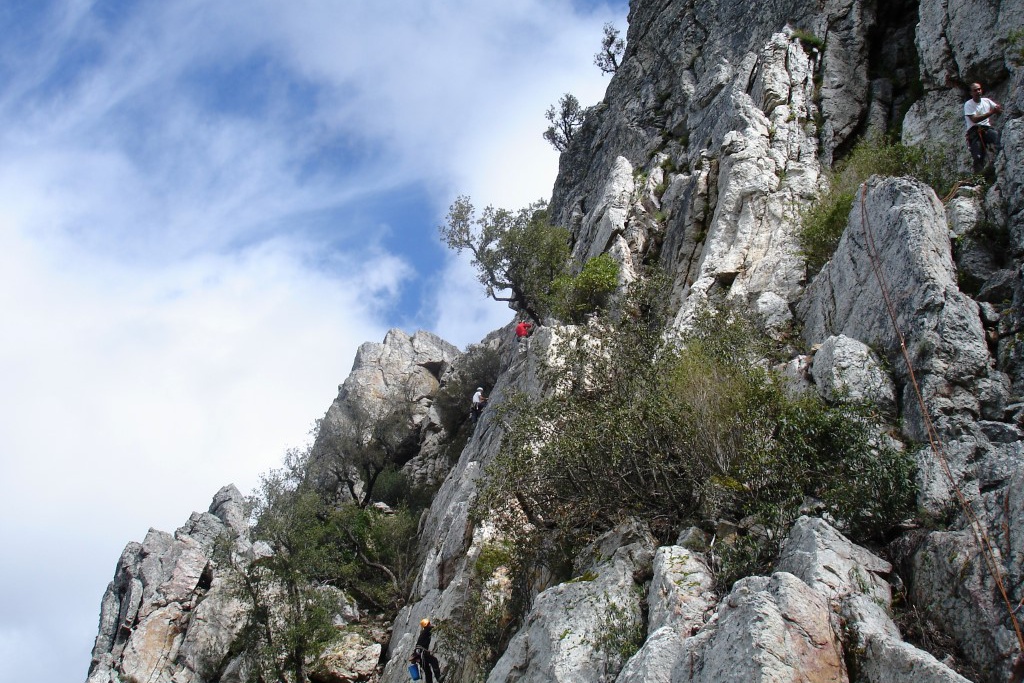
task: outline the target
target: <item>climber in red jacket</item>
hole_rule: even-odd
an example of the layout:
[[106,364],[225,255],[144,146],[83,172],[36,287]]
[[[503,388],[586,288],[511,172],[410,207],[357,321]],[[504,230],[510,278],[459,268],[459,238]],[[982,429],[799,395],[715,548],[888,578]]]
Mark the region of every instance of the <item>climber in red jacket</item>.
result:
[[529,337],[533,330],[533,324],[524,320],[518,323],[515,329],[519,352],[523,353],[528,349],[529,341]]

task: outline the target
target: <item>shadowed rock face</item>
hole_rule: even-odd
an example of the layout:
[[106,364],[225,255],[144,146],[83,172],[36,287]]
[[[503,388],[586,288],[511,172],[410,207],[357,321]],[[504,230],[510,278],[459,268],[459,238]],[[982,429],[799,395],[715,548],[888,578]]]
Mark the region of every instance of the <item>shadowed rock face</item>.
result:
[[[561,160],[550,209],[556,222],[571,228],[575,262],[608,252],[620,263],[624,284],[657,264],[673,279],[674,327],[684,330],[701,302],[725,297],[758,313],[769,335],[791,343],[800,337],[809,349],[788,364],[794,383],[828,398],[844,393],[876,402],[896,418],[892,434],[916,451],[921,510],[952,521],[946,530],[910,532],[890,544],[891,562],[855,545],[821,519],[803,518],[793,525],[773,574],[716,587],[708,556],[680,546],[656,547],[639,521],[610,533],[576,565],[585,580],[564,584],[539,571],[529,612],[487,681],[842,681],[954,683],[967,680],[946,664],[962,664],[974,681],[1008,681],[1018,649],[1003,605],[962,514],[948,514],[959,488],[987,531],[1015,603],[1024,582],[1024,408],[1024,327],[1020,259],[1024,246],[1024,72],[1014,63],[1007,36],[1024,25],[1024,3],[1003,1],[929,0],[912,1],[820,0],[632,0],[626,57]],[[399,394],[416,404],[408,420],[408,471],[416,481],[443,482],[420,527],[420,568],[409,603],[395,621],[380,681],[400,683],[423,616],[441,620],[459,614],[477,558],[495,534],[494,526],[469,514],[503,435],[496,409],[512,391],[541,396],[543,364],[560,342],[557,328],[538,329],[528,354],[515,354],[510,327],[489,337],[503,364],[490,404],[454,466],[437,455],[444,438],[430,400],[459,351],[429,333],[390,332],[382,344],[365,344],[324,420],[340,428]],[[244,673],[226,657],[240,614],[209,564],[211,540],[226,529],[244,551],[248,540],[236,490],[224,489],[211,509],[171,535],[156,531],[126,548],[104,600],[89,682],[135,680],[187,682],[240,680]],[[907,141],[949,144],[964,167],[961,85],[977,79],[1007,108],[994,186],[960,188],[945,206],[930,188],[910,178],[872,178],[858,197],[834,257],[810,283],[797,244],[802,211],[822,192],[828,167],[864,134],[894,129]],[[905,641],[891,615],[895,586],[952,642],[956,658],[943,661]],[[645,642],[625,661],[597,647],[610,612],[642,627]],[[372,678],[368,643],[339,643],[334,670]],[[918,403],[889,309],[903,334],[926,407]],[[926,437],[926,416],[935,426],[949,471],[930,449],[913,446]],[[1007,245],[997,248],[978,226],[1005,228]],[[969,278],[975,298],[960,289]]]
[[[439,461],[437,449],[442,438],[440,421],[432,407],[441,377],[462,354],[457,348],[434,334],[421,330],[410,336],[399,329],[391,329],[382,343],[366,342],[359,347],[351,373],[339,387],[339,394],[324,416],[313,451],[312,469],[317,470],[317,460],[338,456],[335,450],[325,445],[332,435],[362,433],[369,430],[370,424],[382,420],[400,420],[402,424],[389,432],[389,440],[396,453],[396,459],[414,482],[434,484],[444,479],[449,463]],[[334,491],[343,498],[352,495],[329,468],[323,468],[318,477],[318,488],[325,491]]]

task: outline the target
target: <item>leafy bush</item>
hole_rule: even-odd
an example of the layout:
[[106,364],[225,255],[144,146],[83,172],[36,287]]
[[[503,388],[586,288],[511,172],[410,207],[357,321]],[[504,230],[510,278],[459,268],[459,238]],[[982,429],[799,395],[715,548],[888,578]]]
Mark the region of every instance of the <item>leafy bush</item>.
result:
[[557,277],[553,285],[553,300],[550,307],[555,314],[570,322],[583,323],[587,316],[605,308],[618,285],[619,264],[609,254],[602,254],[588,260],[580,272],[573,277],[567,274]]
[[375,488],[375,498],[393,508],[407,508],[413,515],[417,515],[430,505],[436,491],[434,487],[418,485],[414,484],[403,470],[395,467],[389,467],[379,475]]
[[797,29],[793,31],[793,37],[800,41],[803,46],[820,51],[824,49],[825,40],[806,30]]
[[828,406],[815,395],[792,399],[776,376],[764,367],[762,337],[754,325],[737,311],[710,310],[697,318],[693,331],[679,344],[664,339],[657,306],[665,298],[654,289],[629,296],[619,320],[594,323],[566,344],[551,377],[563,391],[533,404],[521,396],[510,404],[501,452],[491,465],[490,487],[482,499],[487,503],[512,499],[535,526],[582,542],[612,527],[625,515],[645,518],[659,537],[671,540],[681,527],[710,518],[742,519],[754,514],[765,529],[766,545],[752,554],[755,559],[769,557],[806,497],[815,498],[854,540],[863,541],[884,531],[888,524],[913,510],[913,460],[886,445],[871,411],[846,402]]
[[845,227],[860,185],[872,175],[895,176],[913,176],[931,186],[940,197],[945,196],[957,181],[955,157],[951,151],[939,145],[907,146],[884,139],[874,138],[860,142],[829,176],[829,189],[803,215],[800,239],[802,252],[812,273],[818,272],[833,254]]
[[225,570],[235,596],[244,605],[246,620],[233,647],[246,656],[255,676],[264,680],[308,681],[307,672],[338,634],[332,620],[338,608],[339,590],[393,618],[406,599],[416,567],[415,543],[418,519],[404,504],[390,514],[349,502],[335,505],[314,489],[304,474],[310,453],[291,452],[284,467],[264,475],[260,489],[249,499],[252,517],[251,541],[265,543],[272,552],[248,562],[238,557],[225,542],[216,559]]
[[1024,62],[1024,29],[1017,29],[1008,33],[1007,38],[1007,52],[1010,60],[1018,66]]

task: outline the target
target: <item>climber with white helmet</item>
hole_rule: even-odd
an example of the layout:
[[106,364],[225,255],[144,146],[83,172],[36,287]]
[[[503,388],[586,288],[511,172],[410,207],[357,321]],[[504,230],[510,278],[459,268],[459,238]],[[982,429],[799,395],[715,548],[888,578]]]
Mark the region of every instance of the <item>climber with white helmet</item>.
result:
[[473,395],[470,416],[473,423],[476,422],[483,410],[488,400],[488,399],[483,393],[483,387],[477,387],[476,391]]

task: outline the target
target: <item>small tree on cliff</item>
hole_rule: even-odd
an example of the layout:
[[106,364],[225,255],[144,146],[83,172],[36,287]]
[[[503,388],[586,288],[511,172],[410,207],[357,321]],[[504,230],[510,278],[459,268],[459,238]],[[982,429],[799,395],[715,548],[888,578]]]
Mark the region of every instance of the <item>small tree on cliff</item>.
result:
[[616,72],[621,63],[621,59],[625,49],[625,43],[619,32],[612,23],[605,23],[603,30],[603,36],[601,50],[594,55],[594,63],[603,73],[612,74]]
[[552,124],[543,132],[543,136],[558,152],[563,152],[567,149],[575,134],[583,124],[587,112],[580,104],[577,98],[570,93],[566,93],[559,100],[557,105],[551,105],[545,113],[545,118]]
[[260,487],[248,501],[252,511],[251,541],[256,549],[250,558],[239,554],[225,538],[218,554],[217,565],[225,570],[233,596],[243,607],[245,620],[232,649],[246,658],[251,680],[307,683],[323,652],[339,635],[333,619],[351,597],[392,619],[404,603],[413,578],[418,515],[403,506],[388,513],[358,506],[355,502],[330,503],[312,487],[307,476],[309,451],[290,451],[282,468],[263,475]]
[[550,310],[555,279],[567,271],[569,255],[569,231],[549,224],[546,203],[541,200],[515,212],[487,206],[478,217],[469,198],[461,195],[450,207],[445,225],[440,226],[441,236],[447,245],[458,253],[469,251],[480,282],[485,286],[488,295],[495,300],[509,302],[512,307],[525,313],[538,324],[543,324],[543,318]]

